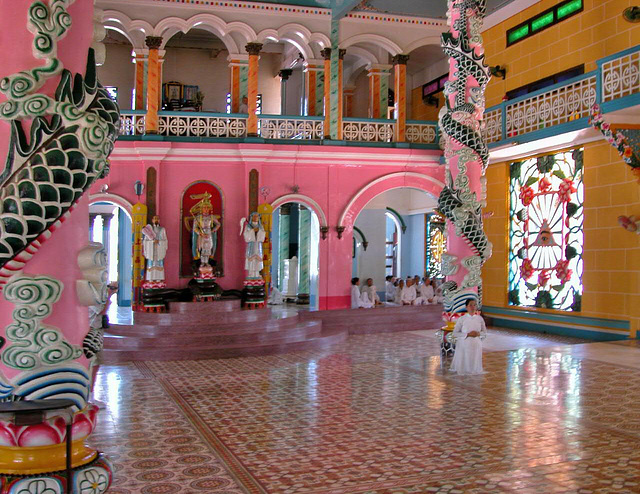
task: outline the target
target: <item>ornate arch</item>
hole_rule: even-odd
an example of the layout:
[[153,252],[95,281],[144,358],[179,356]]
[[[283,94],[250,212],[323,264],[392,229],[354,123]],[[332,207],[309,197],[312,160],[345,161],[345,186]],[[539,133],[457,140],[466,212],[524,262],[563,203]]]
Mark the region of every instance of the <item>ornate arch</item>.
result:
[[371,43],[381,47],[387,51],[393,56],[403,53],[401,47],[391,40],[380,35],[376,34],[359,34],[342,41],[339,46],[342,48],[346,49],[351,46],[360,43]]
[[109,193],[98,193],[96,194],[91,194],[89,197],[89,205],[94,204],[98,202],[104,202],[111,203],[119,207],[125,211],[131,220],[131,218],[133,205],[125,198],[121,196],[115,194]]
[[274,210],[278,207],[289,202],[294,202],[301,203],[308,207],[316,213],[319,221],[320,227],[324,227],[328,226],[325,213],[317,202],[308,196],[300,194],[286,194],[275,199],[271,204]]
[[253,41],[256,37],[255,33],[251,27],[244,23],[236,21],[228,24],[222,19],[212,14],[204,13],[197,14],[186,20],[178,17],[168,17],[158,22],[154,29],[154,35],[164,37],[162,48],[171,37],[178,32],[187,33],[190,29],[197,28],[205,30],[217,36],[222,40],[230,54],[239,54],[240,50],[236,42],[230,34],[233,33],[239,33],[248,42]]
[[440,47],[440,37],[436,36],[428,36],[414,41],[405,47],[404,53],[409,54],[416,49],[421,48],[419,47],[430,45],[434,45]]
[[144,44],[144,37],[153,35],[154,30],[151,24],[143,20],[133,20],[123,13],[115,10],[105,10],[103,14],[103,23],[106,29],[111,29],[116,31],[125,36],[131,43],[134,49],[140,50],[146,48]]
[[346,231],[351,231],[357,217],[368,202],[381,193],[393,189],[407,187],[421,190],[428,193],[437,198],[445,184],[433,177],[423,174],[415,172],[395,172],[381,177],[371,182],[363,187],[354,195],[345,208],[339,220],[338,227],[345,227]]

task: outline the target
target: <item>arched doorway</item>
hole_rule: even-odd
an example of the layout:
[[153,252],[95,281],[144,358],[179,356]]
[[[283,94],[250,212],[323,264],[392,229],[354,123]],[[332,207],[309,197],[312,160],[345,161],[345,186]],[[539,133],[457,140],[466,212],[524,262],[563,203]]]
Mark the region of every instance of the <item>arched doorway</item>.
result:
[[398,187],[379,193],[367,202],[357,215],[353,226],[355,243],[352,271],[353,275],[359,277],[363,283],[367,278],[372,278],[380,299],[384,301],[385,276],[404,278],[417,276],[424,277],[428,271],[428,257],[430,252],[429,237],[430,218],[437,204],[437,196],[418,188],[408,187]]
[[271,269],[273,286],[277,287],[284,295],[285,300],[300,305],[308,305],[311,310],[317,310],[319,302],[319,259],[320,221],[315,211],[306,203],[295,201],[280,203],[276,202],[272,215],[272,262]]
[[103,243],[107,252],[108,284],[118,283],[118,290],[111,302],[110,309],[110,321],[116,319],[120,320],[130,318],[130,310],[132,299],[132,225],[130,211],[132,205],[122,198],[111,198],[109,194],[98,194],[90,197],[89,214],[89,241]]

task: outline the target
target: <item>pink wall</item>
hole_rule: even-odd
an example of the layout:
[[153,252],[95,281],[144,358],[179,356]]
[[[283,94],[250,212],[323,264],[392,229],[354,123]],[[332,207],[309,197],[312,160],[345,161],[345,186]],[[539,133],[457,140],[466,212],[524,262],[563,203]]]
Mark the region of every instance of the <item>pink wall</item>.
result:
[[[109,176],[95,185],[91,192],[96,193],[105,182],[110,193],[121,195],[133,203],[137,201],[133,188],[135,180],[145,180],[147,166],[156,166],[158,173],[158,211],[169,238],[169,252],[165,263],[168,286],[184,287],[189,280],[178,278],[180,198],[186,186],[197,180],[208,180],[219,186],[223,192],[225,206],[223,225],[225,230],[224,251],[225,276],[218,281],[224,289],[241,288],[244,275],[244,242],[239,235],[239,220],[248,213],[248,174],[254,167],[260,174],[260,186],[270,187],[269,203],[291,192],[294,185],[298,186],[298,194],[307,196],[317,203],[324,213],[330,230],[326,240],[320,240],[320,309],[344,308],[349,306],[351,262],[351,226],[358,212],[376,195],[389,189],[405,186],[423,189],[437,196],[444,180],[444,168],[438,164],[441,152],[433,150],[331,146],[305,146],[235,143],[231,144],[119,141],[111,158],[111,171]],[[367,188],[350,209],[343,238],[338,240],[336,227],[348,204],[363,188]]]

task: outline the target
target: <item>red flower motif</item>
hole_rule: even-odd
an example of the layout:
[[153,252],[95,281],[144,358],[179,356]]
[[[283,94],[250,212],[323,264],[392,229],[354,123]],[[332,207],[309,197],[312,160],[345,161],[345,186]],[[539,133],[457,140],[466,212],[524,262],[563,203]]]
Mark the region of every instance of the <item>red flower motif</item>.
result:
[[533,274],[535,270],[533,267],[531,260],[527,258],[525,258],[520,268],[520,272],[522,279],[526,280],[530,278]]
[[545,269],[540,272],[538,276],[538,284],[542,287],[544,287],[548,282],[550,280],[551,274],[549,270]]
[[571,194],[576,192],[577,189],[574,187],[573,180],[565,177],[559,187],[558,194],[559,202],[570,202],[571,198]]
[[569,260],[559,260],[555,267],[556,275],[562,283],[569,281],[572,275],[572,270],[568,268],[569,264]]
[[519,196],[524,206],[528,206],[532,202],[535,195],[534,191],[531,187],[527,186],[526,186],[521,189]]
[[544,177],[539,181],[538,186],[540,192],[544,192],[548,191],[551,186],[551,181],[546,177]]

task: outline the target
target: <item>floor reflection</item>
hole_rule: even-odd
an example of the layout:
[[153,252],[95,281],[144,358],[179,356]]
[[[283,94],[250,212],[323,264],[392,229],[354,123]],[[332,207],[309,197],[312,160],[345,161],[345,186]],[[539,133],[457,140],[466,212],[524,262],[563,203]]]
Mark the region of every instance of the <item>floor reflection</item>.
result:
[[95,389],[95,398],[106,403],[94,441],[113,458],[117,471],[112,493],[320,493],[533,492],[640,492],[640,415],[636,411],[640,398],[640,369],[609,362],[618,351],[633,352],[639,361],[640,347],[604,343],[586,344],[579,340],[491,329],[484,352],[485,375],[461,377],[448,373],[448,364],[441,362],[437,338],[429,331],[353,336],[343,345],[324,352],[299,352],[273,356],[204,361],[150,362],[101,367]]

